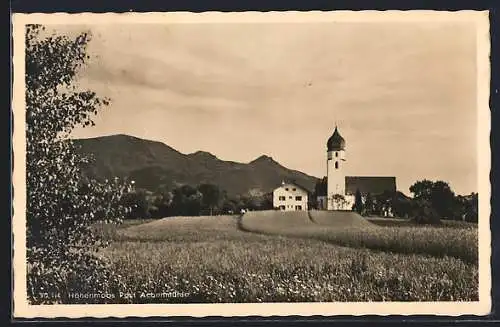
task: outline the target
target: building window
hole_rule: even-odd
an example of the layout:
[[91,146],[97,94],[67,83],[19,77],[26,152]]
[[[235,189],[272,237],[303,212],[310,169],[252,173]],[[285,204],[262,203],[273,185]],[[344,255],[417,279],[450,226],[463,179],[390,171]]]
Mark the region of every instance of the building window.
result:
[[335,164],[335,169],[338,169],[339,167],[338,161],[336,161]]
[[285,201],[286,197],[284,196],[279,196],[279,201]]
[[338,152],[335,152],[335,157],[338,157]]
[[296,191],[296,188],[291,189],[294,191]]
[[292,196],[289,196],[289,199],[292,199]]
[[289,188],[285,188],[286,191],[289,191]]
[[300,205],[296,205],[295,208],[295,210],[302,210],[302,206]]
[[302,201],[302,196],[296,196],[295,199],[297,201]]

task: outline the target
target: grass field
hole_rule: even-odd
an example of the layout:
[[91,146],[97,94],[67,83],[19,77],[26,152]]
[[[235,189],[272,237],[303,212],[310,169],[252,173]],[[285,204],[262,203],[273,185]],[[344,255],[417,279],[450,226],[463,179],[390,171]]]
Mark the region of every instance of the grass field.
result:
[[[392,218],[378,217],[372,216],[365,219],[370,222],[379,226],[390,227],[415,227],[419,228],[422,226],[408,219],[396,218]],[[439,225],[432,225],[432,227],[437,228],[448,228],[471,229],[477,229],[477,223],[474,223],[462,221],[446,220],[442,220]]]
[[[102,251],[101,255],[109,260],[112,269],[120,275],[120,292],[132,295],[127,298],[120,298],[118,302],[150,303],[257,302],[337,301],[423,301],[478,300],[477,262],[471,253],[477,251],[477,241],[468,229],[450,228],[381,227],[365,221],[356,221],[357,217],[345,216],[342,224],[329,222],[330,217],[316,214],[268,212],[249,212],[243,216],[177,217],[117,227],[103,225],[98,228],[112,241],[110,246]],[[157,295],[173,291],[183,293],[183,297],[162,297]],[[446,255],[437,252],[436,243],[440,249],[457,248]],[[434,246],[422,247],[424,237]],[[466,250],[469,245],[476,250]]]
[[319,240],[339,245],[357,248],[366,248],[383,251],[408,254],[417,254],[430,255],[438,257],[451,256],[462,260],[468,263],[477,263],[478,257],[478,238],[477,229],[463,228],[437,228],[429,226],[392,227],[382,227],[368,221],[356,213],[350,212],[330,212],[326,211],[292,212],[285,215],[277,211],[270,211],[266,212],[250,212],[242,218],[242,226],[245,230],[258,233],[306,238]]
[[329,227],[338,229],[353,228],[371,229],[375,227],[374,225],[358,214],[354,212],[350,211],[337,211],[333,214],[329,211],[310,211],[309,216],[312,222],[321,225],[329,226]]

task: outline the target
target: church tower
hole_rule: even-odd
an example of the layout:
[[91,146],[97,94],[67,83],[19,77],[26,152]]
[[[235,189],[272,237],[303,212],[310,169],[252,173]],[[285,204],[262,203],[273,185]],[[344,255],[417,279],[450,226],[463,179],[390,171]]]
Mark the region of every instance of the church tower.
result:
[[340,134],[336,125],[333,135],[327,140],[327,210],[333,210],[344,209],[344,205],[335,199],[334,195],[341,195],[345,198],[345,178],[344,165],[346,161],[345,154],[345,140]]

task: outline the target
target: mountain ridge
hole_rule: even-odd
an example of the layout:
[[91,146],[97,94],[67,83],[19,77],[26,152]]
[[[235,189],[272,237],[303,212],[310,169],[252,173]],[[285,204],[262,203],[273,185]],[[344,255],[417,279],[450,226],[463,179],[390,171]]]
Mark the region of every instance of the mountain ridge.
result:
[[110,135],[88,138],[82,138],[73,140],[79,147],[81,153],[92,155],[94,159],[93,163],[84,168],[84,172],[92,177],[103,179],[117,176],[122,178],[127,177],[134,180],[137,186],[153,191],[159,188],[171,189],[183,184],[197,185],[201,183],[210,183],[215,184],[232,195],[240,195],[257,190],[266,193],[278,186],[283,180],[295,182],[302,185],[312,192],[318,178],[296,170],[290,169],[285,167],[268,155],[262,155],[247,163],[232,161],[222,160],[212,153],[200,150],[192,153],[185,154],[164,143],[140,138],[125,134]]

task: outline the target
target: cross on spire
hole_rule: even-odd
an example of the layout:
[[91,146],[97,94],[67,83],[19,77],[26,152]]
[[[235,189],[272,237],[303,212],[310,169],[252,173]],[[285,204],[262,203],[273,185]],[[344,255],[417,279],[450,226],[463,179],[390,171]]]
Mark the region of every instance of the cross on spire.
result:
[[339,126],[339,122],[336,116],[334,119],[334,125],[335,129],[338,129]]

